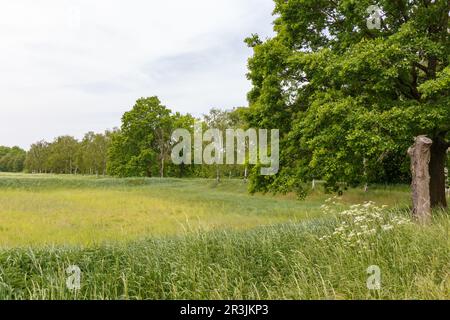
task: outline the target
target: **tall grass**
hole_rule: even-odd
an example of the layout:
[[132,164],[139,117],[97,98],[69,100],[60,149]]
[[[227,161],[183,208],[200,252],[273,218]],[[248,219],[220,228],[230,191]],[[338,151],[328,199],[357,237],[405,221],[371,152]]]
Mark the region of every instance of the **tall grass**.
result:
[[[375,188],[366,193],[359,190],[351,190],[338,200],[334,199],[321,206],[329,196],[315,190],[304,203],[296,201],[289,196],[278,197],[261,195],[249,196],[242,181],[225,181],[221,184],[203,180],[118,179],[104,178],[13,175],[0,175],[0,294],[0,299],[450,299],[450,212],[437,212],[431,226],[403,223],[409,219],[407,189],[403,187]],[[82,270],[80,290],[68,290],[66,269],[74,264]],[[367,268],[374,265],[381,269],[381,290],[369,290],[367,286]],[[384,209],[371,204],[348,207],[369,200],[390,206]],[[171,223],[180,217],[189,218],[180,228],[174,228]],[[157,233],[156,226],[167,230]]]
[[[242,180],[225,180],[219,184],[212,180],[186,179],[122,179],[73,176],[0,174],[0,247],[55,245],[91,245],[114,241],[128,241],[153,236],[175,235],[184,233],[186,229],[198,228],[204,230],[212,230],[225,228],[240,229],[250,229],[258,226],[301,221],[312,219],[322,216],[321,205],[328,196],[320,192],[313,192],[306,201],[298,201],[293,196],[248,195],[247,186]],[[367,194],[361,191],[353,190],[345,195],[344,199],[346,203],[360,202],[370,198],[386,204],[405,203],[408,196],[404,191],[395,189],[375,189]]]
[[[349,247],[338,239],[332,242],[318,240],[322,235],[332,234],[337,222],[333,218],[298,224],[289,224],[240,232],[236,231],[196,232],[176,237],[150,239],[127,244],[106,245],[89,248],[51,247],[36,249],[12,249],[0,251],[0,298],[5,299],[450,299],[450,244],[448,234],[450,219],[445,216],[436,219],[432,226],[405,225],[377,236],[370,251],[361,246]],[[78,265],[82,271],[81,288],[78,292],[67,289],[65,269],[71,265]],[[380,266],[382,273],[382,285],[379,291],[368,290],[366,283],[368,276],[365,270],[372,265]]]

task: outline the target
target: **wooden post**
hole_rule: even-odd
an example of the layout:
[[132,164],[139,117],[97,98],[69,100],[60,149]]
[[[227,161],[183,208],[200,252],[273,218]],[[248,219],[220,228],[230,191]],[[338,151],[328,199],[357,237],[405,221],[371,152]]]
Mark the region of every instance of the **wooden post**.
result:
[[430,180],[429,165],[431,158],[431,148],[433,141],[425,136],[419,136],[415,138],[415,142],[413,146],[409,148],[408,153],[411,158],[412,187],[413,209],[413,216],[419,223],[426,224],[431,220],[431,209],[430,186]]

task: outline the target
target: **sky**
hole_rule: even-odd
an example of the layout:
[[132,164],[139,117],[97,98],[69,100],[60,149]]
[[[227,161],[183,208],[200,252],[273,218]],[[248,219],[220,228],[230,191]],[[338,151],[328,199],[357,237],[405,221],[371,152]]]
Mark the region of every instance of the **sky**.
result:
[[252,86],[246,77],[248,59],[253,52],[242,41],[254,32],[264,38],[272,36],[273,0],[42,0],[0,0],[0,145],[28,148],[32,143],[43,139],[49,141],[60,135],[70,135],[80,138],[88,131],[100,132],[120,126],[120,120],[123,113],[131,109],[138,98],[156,95],[171,110],[200,116],[213,107],[225,109],[247,105],[246,95]]

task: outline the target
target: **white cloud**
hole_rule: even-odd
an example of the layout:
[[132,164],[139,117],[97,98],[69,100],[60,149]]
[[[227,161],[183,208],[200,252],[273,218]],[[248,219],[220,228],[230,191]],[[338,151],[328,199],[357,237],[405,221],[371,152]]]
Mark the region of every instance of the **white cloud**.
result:
[[246,104],[246,94],[250,86],[245,76],[247,59],[251,53],[242,40],[253,32],[266,36],[271,34],[273,0],[168,0],[164,1],[126,0],[20,0],[12,1],[0,0],[0,132],[0,145],[18,145],[25,147],[40,139],[50,140],[57,135],[70,134],[78,137],[90,130],[99,131],[119,125],[121,114],[130,109],[137,98],[144,96],[158,95],[163,103],[174,110],[199,115],[206,112],[212,107],[229,108]]

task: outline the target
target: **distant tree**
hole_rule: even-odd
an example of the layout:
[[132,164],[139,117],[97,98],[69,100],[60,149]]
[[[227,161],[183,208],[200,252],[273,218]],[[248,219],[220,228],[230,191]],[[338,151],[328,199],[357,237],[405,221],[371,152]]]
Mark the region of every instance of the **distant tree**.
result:
[[94,174],[98,175],[101,174],[105,175],[106,173],[108,150],[110,145],[111,139],[111,132],[107,131],[103,134],[99,133],[97,134],[93,132],[88,132],[84,137],[80,144],[79,152],[78,157],[78,162],[80,170],[80,173],[87,174]]
[[49,156],[49,144],[43,140],[31,145],[30,149],[27,154],[25,164],[25,168],[27,172],[34,173],[47,173],[49,170],[49,164],[48,160]]
[[49,146],[48,165],[52,173],[67,174],[74,174],[78,173],[79,167],[78,162],[80,149],[80,145],[78,141],[73,137],[69,136],[60,136],[55,139]]
[[[172,115],[172,130],[179,129],[185,129],[189,131],[192,135],[194,131],[195,118],[189,114],[183,115],[178,112]],[[192,163],[190,164],[182,163],[179,165],[175,165],[169,161],[169,165],[167,167],[167,175],[181,178],[184,177],[191,176],[195,175],[195,167]],[[169,157],[173,146],[178,141],[170,141],[168,144],[170,152],[165,156]],[[192,153],[194,146],[192,145]]]
[[108,172],[113,175],[122,176],[164,176],[165,163],[171,151],[169,146],[173,125],[173,117],[170,110],[161,104],[160,100],[156,97],[138,99],[132,110],[124,114],[122,118],[122,125],[120,131],[113,133],[109,156]]
[[[237,108],[230,110],[225,110],[217,108],[212,108],[208,114],[204,114],[203,117],[206,127],[205,129],[219,129],[222,133],[222,139],[224,143],[224,150],[222,150],[226,159],[225,143],[226,139],[225,134],[227,129],[246,129],[247,125],[244,115],[246,108]],[[212,168],[209,166],[203,166],[202,171],[204,176],[211,177],[215,176],[217,181],[219,181],[222,175],[229,176],[242,176],[246,169],[241,165],[217,165]],[[213,168],[215,172],[210,172]]]
[[[229,116],[229,112],[216,108],[211,108],[208,114],[203,115],[203,117],[208,129],[219,129],[223,133],[227,129],[231,128],[231,120]],[[215,164],[216,177],[216,181],[220,181],[221,177],[221,170],[222,164]],[[224,136],[222,136],[222,141],[224,141]],[[221,151],[224,152],[224,150]]]
[[220,108],[211,108],[208,114],[204,114],[203,117],[209,129],[210,128],[214,128],[218,129],[222,131],[225,131],[226,129],[233,128],[234,126],[233,120],[231,116],[231,111],[219,109]]
[[0,171],[5,172],[22,172],[24,169],[24,165],[26,154],[24,150],[18,147],[12,147],[12,148],[0,146]]

